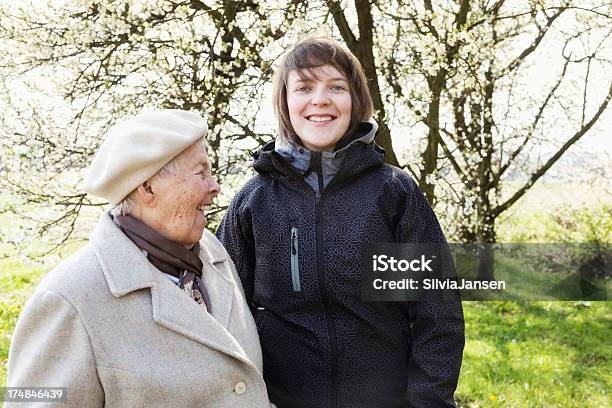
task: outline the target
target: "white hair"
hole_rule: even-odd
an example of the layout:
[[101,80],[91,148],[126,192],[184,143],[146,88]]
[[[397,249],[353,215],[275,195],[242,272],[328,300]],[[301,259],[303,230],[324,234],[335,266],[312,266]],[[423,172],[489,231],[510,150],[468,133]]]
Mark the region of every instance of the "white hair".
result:
[[[189,149],[193,145],[199,142],[206,151],[208,145],[205,138],[201,138],[177,155],[170,161],[163,166],[153,177],[159,176],[164,177],[178,173],[181,167],[183,158],[183,153]],[[133,197],[134,190],[113,207],[110,212],[113,216],[130,214],[133,210],[135,206],[135,201]]]

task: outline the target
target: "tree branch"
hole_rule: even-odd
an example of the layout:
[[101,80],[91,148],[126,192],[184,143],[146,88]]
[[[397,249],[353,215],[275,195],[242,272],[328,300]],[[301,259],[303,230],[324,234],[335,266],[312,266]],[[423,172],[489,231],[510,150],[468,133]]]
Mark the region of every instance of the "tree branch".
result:
[[549,160],[534,173],[532,175],[528,181],[507,200],[493,210],[494,217],[496,217],[512,205],[525,194],[538,179],[547,172],[549,168],[556,163],[563,154],[574,144],[589,131],[606,109],[610,100],[612,97],[612,84],[611,84],[606,97],[599,107],[597,111],[590,120],[563,145]]
[[531,54],[535,51],[556,19],[567,9],[563,7],[558,9],[556,13],[547,19],[545,26],[541,29],[531,45],[526,48],[522,51],[518,57],[508,64],[505,68],[500,71],[500,76],[515,69]]
[[498,182],[514,161],[525,148],[532,136],[533,131],[541,120],[543,113],[549,102],[559,87],[565,77],[570,60],[566,60],[560,77],[556,83],[549,92],[537,113],[531,126],[532,130],[528,132],[520,146],[512,153],[505,164],[501,166],[499,171],[493,181]]
[[358,48],[358,41],[351,29],[341,7],[341,2],[339,1],[327,0],[326,3],[328,8],[332,15],[336,25],[338,28],[343,39],[347,45],[349,49],[354,50]]

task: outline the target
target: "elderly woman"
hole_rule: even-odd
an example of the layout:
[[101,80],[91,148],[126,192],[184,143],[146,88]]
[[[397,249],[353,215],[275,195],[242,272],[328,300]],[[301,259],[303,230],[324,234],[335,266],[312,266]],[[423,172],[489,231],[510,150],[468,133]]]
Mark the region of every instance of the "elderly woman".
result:
[[268,407],[269,403],[262,373],[262,357],[256,329],[243,295],[241,284],[231,260],[215,236],[206,230],[204,210],[219,192],[219,186],[212,175],[203,142],[207,129],[204,119],[196,113],[168,109],[141,115],[112,128],[90,166],[84,185],[87,192],[105,198],[116,207],[102,215],[86,246],[47,275],[27,304],[17,324],[10,350],[7,387],[66,387],[65,407],[137,407],[144,406],[183,407]]

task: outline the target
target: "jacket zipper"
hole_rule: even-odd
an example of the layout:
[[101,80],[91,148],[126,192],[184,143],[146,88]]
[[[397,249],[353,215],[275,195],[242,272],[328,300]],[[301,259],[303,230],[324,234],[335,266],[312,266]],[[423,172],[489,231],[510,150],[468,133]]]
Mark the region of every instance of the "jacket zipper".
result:
[[331,378],[331,391],[329,407],[333,408],[337,407],[338,399],[338,362],[337,341],[334,309],[328,293],[325,277],[324,247],[322,203],[324,186],[322,171],[321,165],[317,170],[318,177],[319,192],[316,194],[315,211],[316,237],[317,265],[317,269],[321,294],[323,301],[325,317],[327,323],[330,342]]
[[291,272],[293,291],[296,292],[301,292],[300,279],[299,269],[298,246],[298,228],[292,226],[291,233]]

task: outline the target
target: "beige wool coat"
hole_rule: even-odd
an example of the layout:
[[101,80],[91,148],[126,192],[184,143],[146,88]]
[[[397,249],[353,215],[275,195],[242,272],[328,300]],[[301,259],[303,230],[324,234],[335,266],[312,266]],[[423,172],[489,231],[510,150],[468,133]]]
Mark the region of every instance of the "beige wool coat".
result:
[[[204,264],[203,279],[210,296],[212,315],[148,262],[144,254],[121,231],[106,212],[95,227],[88,245],[48,274],[26,305],[17,323],[9,353],[7,386],[48,386],[67,387],[67,400],[63,403],[31,403],[36,407],[249,407],[269,407],[268,398],[262,374],[262,357],[256,328],[243,295],[241,285],[229,256],[214,235],[206,230],[201,241],[201,258]],[[26,405],[21,403],[6,403],[5,407]]]

